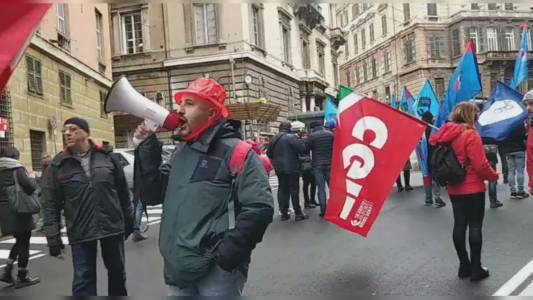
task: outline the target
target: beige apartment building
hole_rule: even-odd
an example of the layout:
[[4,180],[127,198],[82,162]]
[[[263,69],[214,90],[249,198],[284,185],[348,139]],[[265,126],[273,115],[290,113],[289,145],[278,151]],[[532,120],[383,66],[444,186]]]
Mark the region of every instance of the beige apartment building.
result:
[[106,92],[111,85],[111,55],[109,25],[109,13],[107,4],[67,4],[59,3],[53,5],[44,17],[9,82],[0,100],[0,116],[9,120],[10,129],[5,138],[0,139],[0,146],[8,144],[14,145],[21,151],[21,160],[26,167],[37,171],[41,169],[40,159],[43,152],[54,154],[62,150],[63,142],[61,130],[63,121],[73,116],[83,117],[90,123],[92,136],[98,143],[105,142],[114,143],[113,118],[104,114],[102,108]]
[[[224,85],[228,95],[227,104],[235,117],[240,116],[243,121],[246,137],[266,137],[274,134],[280,121],[303,112],[321,110],[327,94],[334,96],[337,77],[336,52],[332,45],[330,28],[330,5],[319,4],[244,3],[175,3],[171,2],[159,3],[150,2],[143,4],[111,4],[113,78],[125,75],[136,89],[150,99],[169,109],[175,109],[174,94],[179,90],[186,88],[191,81],[202,76],[209,76]],[[129,115],[118,115],[114,117],[118,145],[129,146],[133,130],[140,120]]]
[[[401,88],[405,85],[415,96],[419,92],[425,80],[429,79],[441,100],[451,75],[457,65],[468,39],[474,39],[483,89],[479,97],[487,97],[497,80],[510,81],[512,77],[514,66],[520,43],[520,24],[527,20],[533,25],[533,5],[524,2],[516,3],[414,3],[337,4],[335,23],[343,29],[347,41],[339,54],[340,74],[340,81],[358,91],[383,101],[387,101],[392,97],[400,98]],[[533,66],[530,66],[529,82],[520,86],[521,91],[533,88]]]

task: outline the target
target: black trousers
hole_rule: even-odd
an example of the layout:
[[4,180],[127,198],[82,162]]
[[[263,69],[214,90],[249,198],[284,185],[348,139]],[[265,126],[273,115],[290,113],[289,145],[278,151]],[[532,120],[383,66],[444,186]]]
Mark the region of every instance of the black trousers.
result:
[[[482,232],[482,226],[484,217],[485,205],[485,193],[475,193],[477,194],[461,195],[449,195],[452,203],[454,219],[453,238],[454,245],[460,262],[462,264],[471,264],[472,268],[473,269],[481,267]],[[466,249],[466,230],[468,226],[469,232],[470,260],[468,257],[468,253]]]
[[298,173],[294,174],[277,174],[278,180],[278,202],[280,210],[283,215],[287,215],[289,207],[289,200],[291,200],[294,211],[296,215],[301,215],[302,212],[299,201],[299,174]]
[[312,171],[307,171],[302,173],[303,185],[304,204],[306,205],[313,204],[317,204],[315,200],[316,192],[316,188],[315,177]]
[[[404,169],[403,174],[405,185],[406,187],[410,186],[410,170],[405,170]],[[397,177],[396,183],[398,187],[402,187],[401,174]]]
[[29,254],[30,242],[32,231],[26,231],[28,232],[17,233],[13,233],[15,240],[15,244],[13,245],[9,255],[9,259],[16,261],[18,260],[18,267],[23,269],[27,268],[29,259]]

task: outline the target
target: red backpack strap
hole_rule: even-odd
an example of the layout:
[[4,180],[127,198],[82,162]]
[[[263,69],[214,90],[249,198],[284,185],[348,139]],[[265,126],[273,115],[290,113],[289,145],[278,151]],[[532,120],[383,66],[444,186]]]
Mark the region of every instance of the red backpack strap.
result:
[[252,146],[246,142],[242,141],[240,141],[234,148],[233,152],[232,153],[229,165],[229,170],[230,172],[233,176],[240,175],[243,169],[246,158],[249,152],[252,148]]

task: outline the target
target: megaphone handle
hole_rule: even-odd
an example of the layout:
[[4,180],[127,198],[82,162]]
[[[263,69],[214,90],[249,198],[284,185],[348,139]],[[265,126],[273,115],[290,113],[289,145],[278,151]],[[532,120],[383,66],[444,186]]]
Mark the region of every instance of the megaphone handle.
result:
[[151,120],[147,119],[144,120],[146,126],[151,129],[151,130],[155,132],[156,132],[158,128],[159,130],[159,125]]

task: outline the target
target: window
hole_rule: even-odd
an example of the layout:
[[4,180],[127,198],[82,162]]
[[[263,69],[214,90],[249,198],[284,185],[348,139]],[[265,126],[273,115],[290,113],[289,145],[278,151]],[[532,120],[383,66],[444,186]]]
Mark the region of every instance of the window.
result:
[[409,35],[408,37],[404,39],[404,53],[405,63],[407,64],[411,63],[415,61],[415,54],[414,41],[414,37],[413,35]]
[[366,62],[364,62],[363,65],[363,82],[366,82],[368,79],[368,67]]
[[354,54],[357,55],[358,53],[358,36],[356,32],[353,36]]
[[452,54],[455,58],[455,56],[459,56],[461,53],[460,34],[459,29],[454,29],[452,32]]
[[45,137],[45,133],[40,131],[30,130],[30,144],[31,150],[32,168],[34,171],[38,171],[42,170],[42,163],[41,161],[42,155],[46,150]]
[[512,10],[514,9],[513,4],[514,3],[505,3],[505,10]]
[[357,66],[356,65],[355,70],[357,84],[360,84],[362,80],[361,68]]
[[479,10],[480,8],[478,3],[471,3],[471,10]]
[[359,69],[358,83],[363,83],[364,81],[364,74],[366,71],[366,65],[362,65],[364,66],[359,66],[359,67],[358,71]]
[[341,22],[342,27],[346,26],[348,22],[348,13],[345,9],[344,11],[343,9],[341,17],[341,21],[342,23]]
[[318,62],[319,72],[321,75],[325,75],[325,45],[318,41],[316,46],[317,48]]
[[498,51],[498,38],[497,29],[493,27],[488,27],[487,30],[487,37],[488,47],[488,51]]
[[365,29],[362,29],[361,32],[361,44],[362,50],[365,50],[366,46],[366,38]]
[[505,50],[509,51],[516,50],[515,41],[515,35],[514,28],[510,27],[506,27],[508,28],[505,28],[504,41],[506,48]]
[[370,25],[369,23],[369,29],[370,41],[371,45],[373,43],[375,39],[374,32],[374,25],[372,22]]
[[427,14],[429,18],[429,20],[432,20],[432,17],[435,18],[437,17],[437,4],[435,3],[428,3],[427,6]]
[[436,36],[430,36],[429,39],[429,50],[430,58],[433,59],[440,59],[441,57],[441,38]]
[[123,29],[124,53],[128,54],[132,54],[139,53],[143,52],[143,37],[142,26],[141,11],[133,13],[122,15]]
[[403,8],[404,22],[408,22],[411,18],[410,13],[410,4],[408,3],[403,3]]
[[279,21],[281,33],[281,36],[283,59],[286,63],[291,63],[291,44],[290,35],[291,29],[290,24],[290,20],[289,16],[286,15],[280,11],[279,14]]
[[56,6],[57,27],[57,32],[65,36],[67,35],[67,31],[66,14],[65,15],[66,8],[66,4],[64,3],[57,3]]
[[41,62],[29,56],[26,57],[27,71],[28,91],[36,94],[43,95],[42,77],[41,70]]
[[338,64],[336,58],[334,58],[332,64],[333,68],[334,82],[334,86],[337,86],[338,84],[338,74],[337,72],[338,68]]
[[384,15],[381,17],[382,27],[382,35],[384,38],[387,34],[387,17],[388,16]]
[[216,8],[216,4],[194,4],[195,31],[196,35],[196,43],[200,45],[217,43],[217,31]]
[[476,27],[469,27],[467,30],[467,38],[473,40],[476,49],[476,53],[479,53],[480,48],[479,45],[478,31]]
[[437,99],[442,99],[444,94],[445,85],[444,78],[435,78],[435,88],[436,96],[439,98]]
[[346,70],[346,74],[347,86],[350,87],[351,85],[351,73],[349,69]]
[[377,78],[377,68],[376,59],[374,58],[371,59],[372,77],[373,79]]
[[105,105],[106,93],[103,91],[99,91],[100,109],[100,116],[103,118],[108,118],[108,116],[106,112],[105,111]]
[[302,62],[303,66],[306,70],[311,68],[310,57],[309,36],[309,34],[303,30],[300,30],[300,36],[302,48]]
[[263,34],[264,36],[263,22],[263,18],[262,14],[261,9],[258,5],[252,4],[252,43],[256,46],[263,48],[264,46],[264,42]]
[[96,35],[97,53],[98,57],[102,62],[104,58],[103,45],[103,23],[102,14],[97,10],[95,10],[96,24]]
[[352,5],[352,20],[353,20],[360,14],[359,9],[359,5],[360,4],[356,3]]
[[390,57],[390,53],[391,52],[387,51],[385,52],[384,53],[384,73],[390,72],[390,61],[391,61]]
[[363,3],[363,12],[367,11],[369,8],[369,4],[367,3]]
[[391,98],[391,91],[389,86],[386,86],[385,88],[385,92],[386,100],[390,100]]
[[495,10],[499,7],[497,7],[497,3],[488,3],[488,9],[491,10]]
[[491,71],[490,74],[490,88],[491,90],[496,86],[498,78],[498,73],[494,71]]
[[59,71],[60,94],[60,103],[64,105],[71,106],[72,106],[71,87],[71,76],[63,71]]
[[345,55],[346,60],[349,56],[349,47],[348,43],[345,43],[344,47],[345,49],[344,53]]

